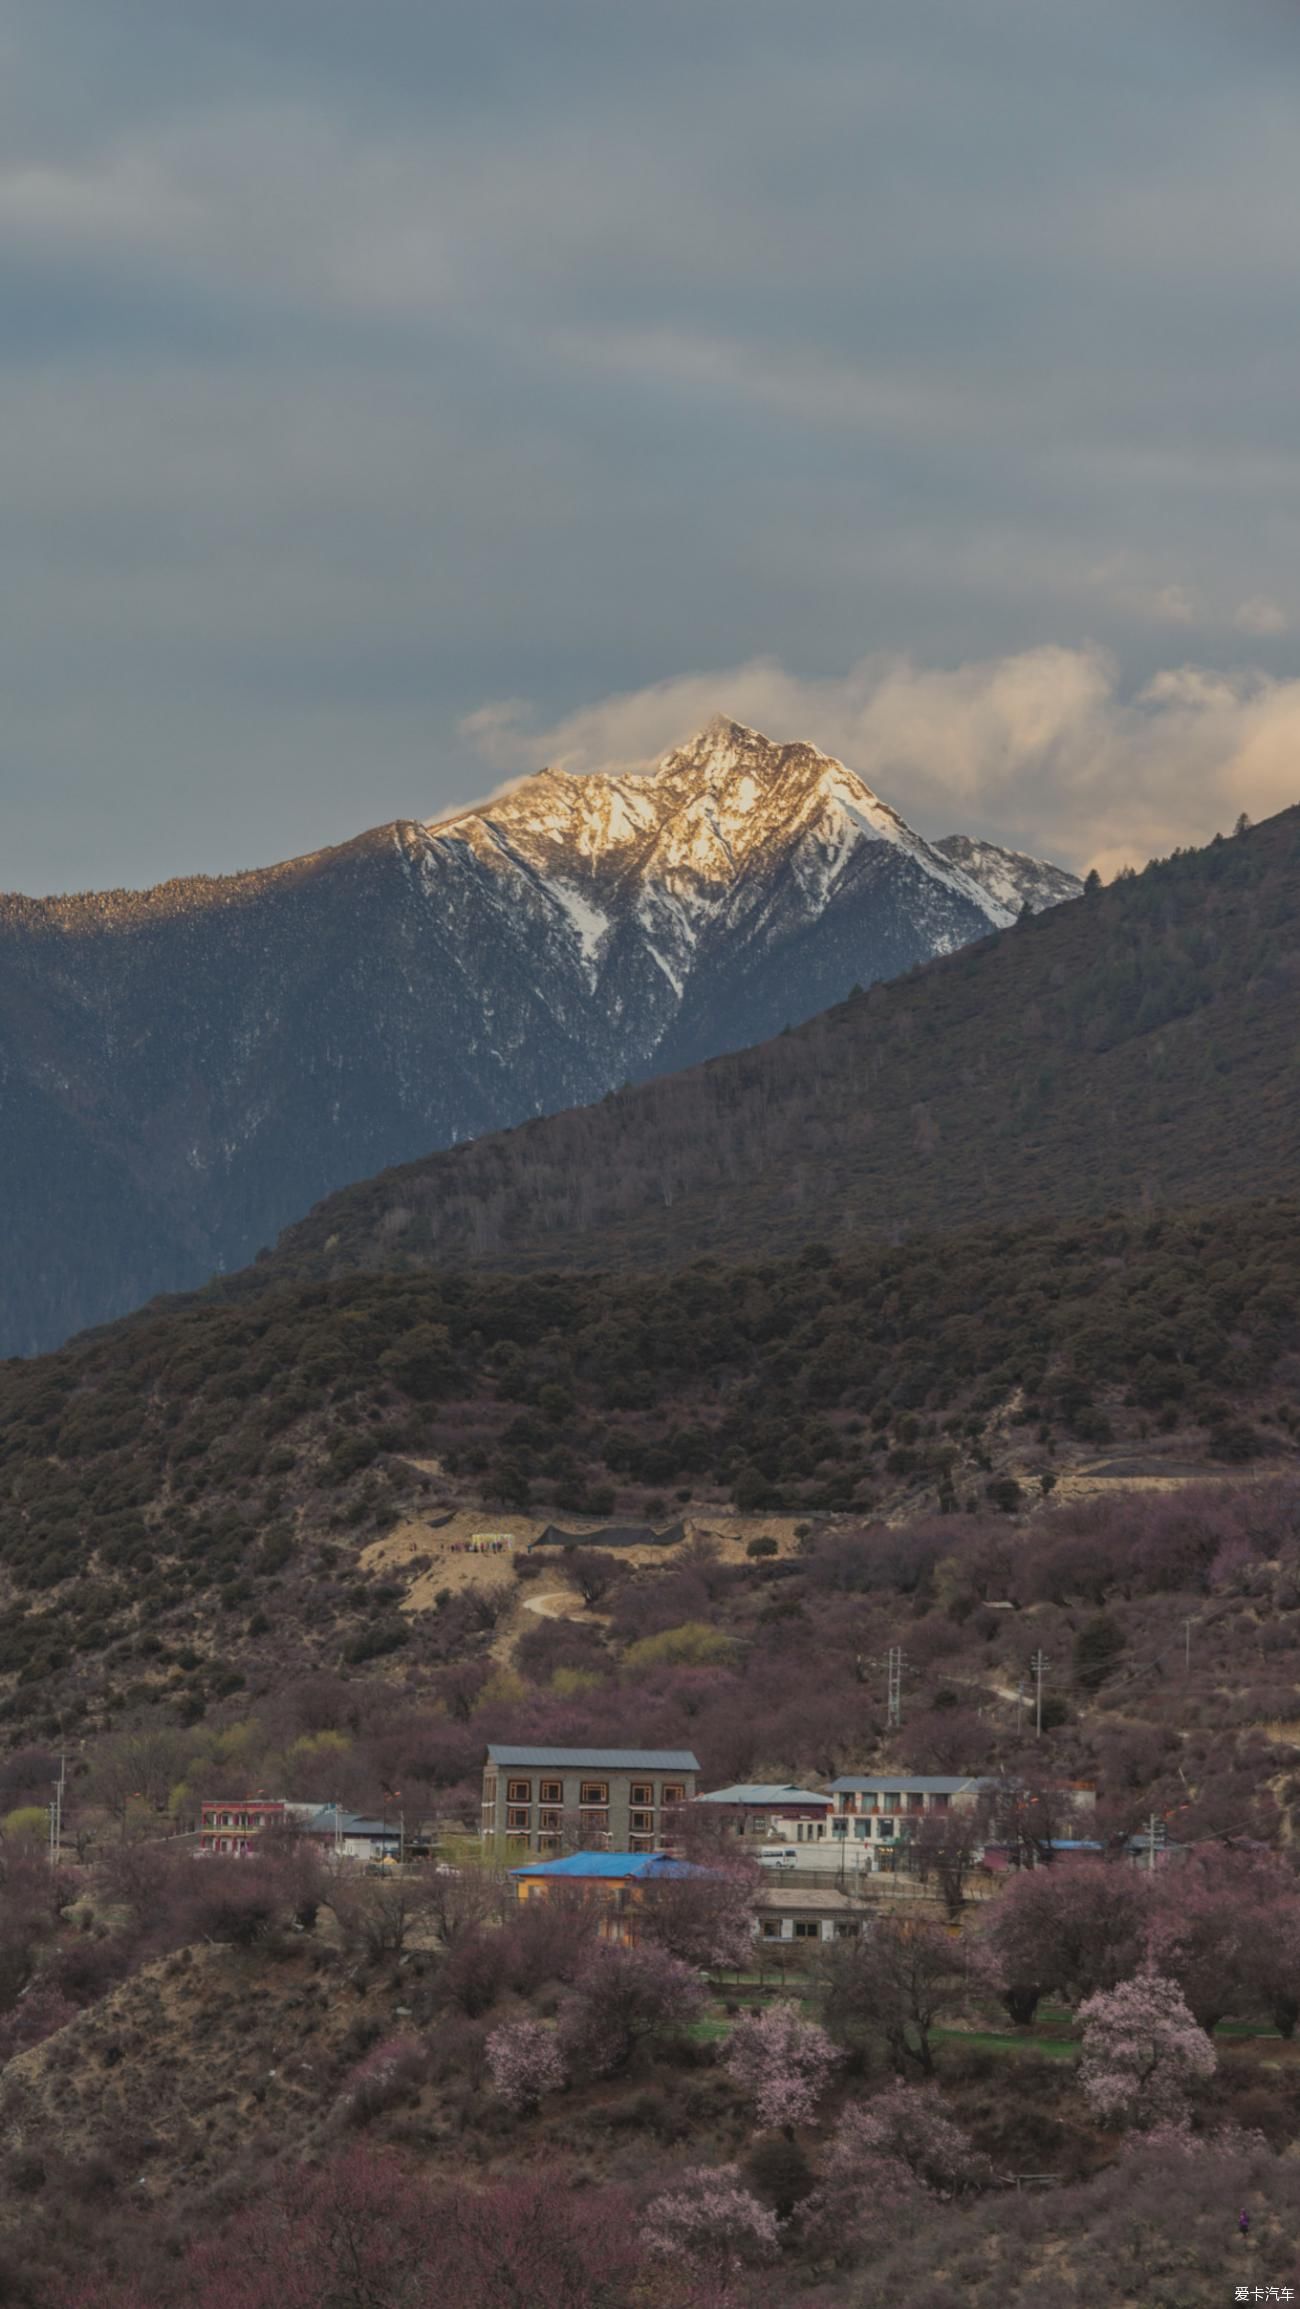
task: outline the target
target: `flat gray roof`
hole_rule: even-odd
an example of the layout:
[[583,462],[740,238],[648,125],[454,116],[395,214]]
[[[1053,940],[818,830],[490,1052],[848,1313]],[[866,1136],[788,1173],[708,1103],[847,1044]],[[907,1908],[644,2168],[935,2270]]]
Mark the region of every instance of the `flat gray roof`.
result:
[[819,1791],[805,1790],[793,1785],[779,1784],[737,1784],[724,1789],[708,1793],[697,1798],[696,1802],[766,1805],[776,1806],[783,1802],[811,1803],[828,1807],[832,1806],[832,1797]]
[[780,1883],[761,1886],[758,1891],[756,1905],[762,1908],[791,1911],[799,1909],[817,1911],[863,1913],[862,1900],[849,1892],[828,1888],[800,1888],[793,1874]]
[[921,1776],[887,1772],[867,1775],[842,1775],[831,1783],[832,1793],[883,1790],[913,1793],[954,1794],[993,1785],[991,1780],[973,1776]]
[[487,1761],[505,1767],[592,1770],[600,1769],[698,1772],[701,1767],[692,1751],[667,1749],[563,1748],[535,1746],[518,1746],[488,1743]]

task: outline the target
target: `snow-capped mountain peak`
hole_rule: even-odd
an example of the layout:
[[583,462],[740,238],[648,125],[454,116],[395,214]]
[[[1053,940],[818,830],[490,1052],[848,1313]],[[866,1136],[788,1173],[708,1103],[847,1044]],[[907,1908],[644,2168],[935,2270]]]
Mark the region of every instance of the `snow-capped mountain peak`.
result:
[[[639,1025],[638,1063],[659,1065],[723,1045],[728,1032],[713,1014],[721,979],[729,983],[725,1003],[756,1036],[767,1030],[770,1004],[805,1015],[820,1002],[1012,922],[1022,902],[922,837],[850,767],[806,741],[779,742],[722,714],[645,770],[579,774],[549,767],[471,810],[419,830],[427,846],[426,881],[441,854],[474,863],[516,923],[532,917],[591,995]],[[780,958],[798,947],[800,959],[793,981]]]
[[[981,843],[929,844],[849,767],[806,742],[783,744],[722,717],[644,771],[581,775],[552,767],[453,817],[381,827],[341,847],[223,883],[174,884],[159,891],[0,905],[0,1039],[10,1143],[32,1150],[11,1179],[7,1215],[26,1262],[8,1293],[0,1349],[15,1352],[246,1259],[284,1222],[333,1187],[385,1167],[767,1037],[876,980],[894,976],[1009,922],[1023,901],[1053,903],[1066,876]],[[105,1265],[102,1246],[113,1232],[128,1249]]]

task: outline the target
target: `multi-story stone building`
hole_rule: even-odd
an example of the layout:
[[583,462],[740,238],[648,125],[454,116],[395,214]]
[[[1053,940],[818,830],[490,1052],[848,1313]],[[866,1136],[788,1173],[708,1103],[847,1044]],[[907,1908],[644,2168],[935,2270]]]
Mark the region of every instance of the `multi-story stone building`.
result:
[[660,1749],[567,1749],[490,1743],[483,1774],[482,1834],[501,1850],[557,1855],[567,1848],[637,1853],[663,1849],[671,1840],[671,1823],[678,1808],[694,1796],[700,1767],[692,1751]]

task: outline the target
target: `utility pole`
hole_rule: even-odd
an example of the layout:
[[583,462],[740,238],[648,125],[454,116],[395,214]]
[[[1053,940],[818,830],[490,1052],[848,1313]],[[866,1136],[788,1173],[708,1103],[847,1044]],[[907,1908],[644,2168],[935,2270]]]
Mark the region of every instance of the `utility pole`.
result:
[[901,1725],[901,1694],[903,1654],[900,1646],[890,1646],[888,1655],[887,1727],[894,1730]]
[[1030,1663],[1035,1675],[1036,1682],[1035,1719],[1036,1737],[1042,1738],[1042,1713],[1043,1679],[1046,1662],[1043,1651],[1040,1647],[1034,1654]]
[[48,1807],[49,1825],[49,1862],[52,1870],[58,1868],[61,1858],[62,1821],[66,1776],[66,1751],[61,1749],[59,1776],[54,1785],[54,1795]]

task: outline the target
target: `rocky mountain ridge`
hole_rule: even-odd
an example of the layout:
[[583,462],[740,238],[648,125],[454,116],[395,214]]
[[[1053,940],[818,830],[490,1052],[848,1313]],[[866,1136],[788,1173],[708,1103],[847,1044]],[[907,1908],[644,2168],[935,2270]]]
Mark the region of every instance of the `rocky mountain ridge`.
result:
[[984,889],[988,897],[1017,915],[1026,904],[1034,914],[1080,895],[1082,885],[1079,878],[1060,867],[987,841],[958,835],[942,838],[933,847]]
[[849,770],[806,744],[782,746],[721,720],[645,774],[576,777],[546,770],[485,804],[430,823],[402,821],[260,873],[73,898],[0,900],[0,1180],[8,1221],[0,1295],[0,1349],[26,1353],[165,1291],[241,1264],[321,1195],[392,1163],[601,1096],[615,1086],[759,1040],[845,996],[1006,925],[1016,911],[977,873],[926,842]]

